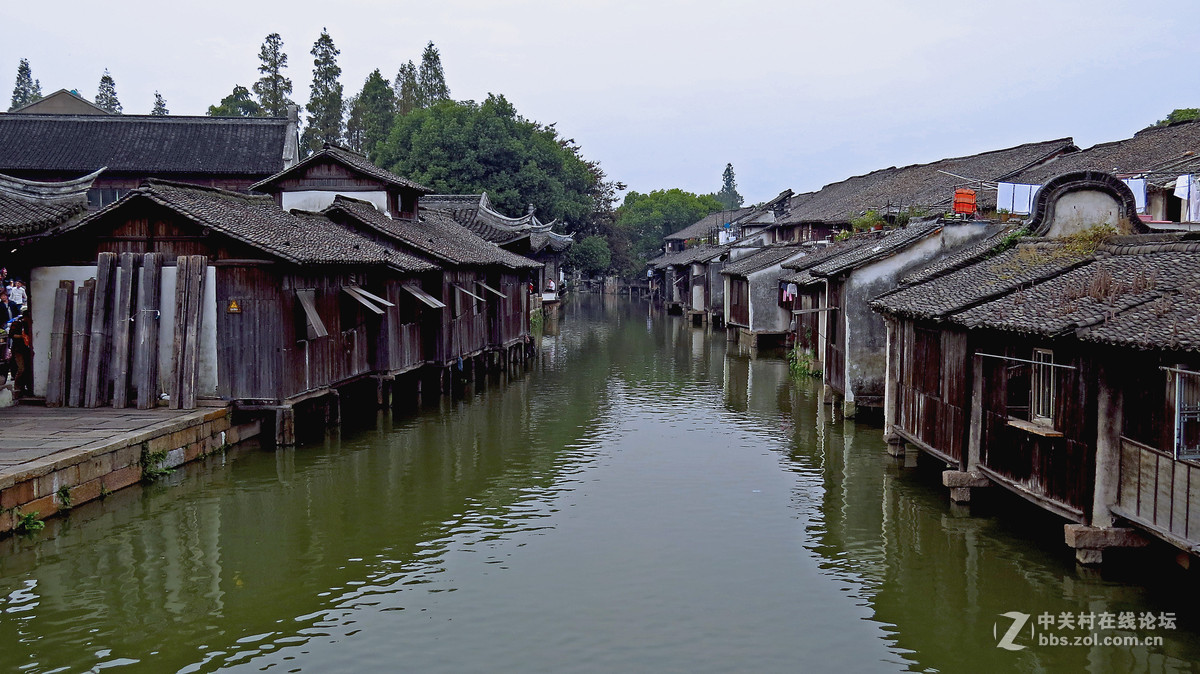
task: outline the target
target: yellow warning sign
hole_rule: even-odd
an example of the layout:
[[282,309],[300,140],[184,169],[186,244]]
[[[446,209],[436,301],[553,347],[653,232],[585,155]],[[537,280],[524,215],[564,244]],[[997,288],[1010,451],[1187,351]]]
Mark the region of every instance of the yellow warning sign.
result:
[[241,309],[236,299],[231,299],[228,304],[227,309],[227,313],[241,313]]

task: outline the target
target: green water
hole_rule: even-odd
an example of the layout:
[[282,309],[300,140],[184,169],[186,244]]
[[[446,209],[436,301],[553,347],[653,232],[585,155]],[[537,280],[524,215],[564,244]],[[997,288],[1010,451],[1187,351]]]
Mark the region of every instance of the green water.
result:
[[[586,297],[567,305],[563,320],[548,325],[531,371],[419,413],[379,417],[291,450],[244,448],[78,509],[37,535],[0,540],[0,672],[141,671],[409,672],[1192,671],[1200,659],[1194,579],[1174,568],[1163,550],[1137,556],[1103,573],[1077,569],[1056,521],[999,495],[965,510],[950,507],[935,464],[907,467],[886,455],[878,424],[842,420],[821,403],[814,382],[791,380],[783,358],[740,354],[718,333],[705,333],[634,302]],[[1100,636],[1162,637],[1161,646],[1042,646],[1026,627],[1013,641],[1016,652],[997,648],[1014,611],[1036,617],[1044,613],[1177,614],[1176,628],[1096,630]],[[1041,635],[1082,636],[1088,631],[1042,628]]]

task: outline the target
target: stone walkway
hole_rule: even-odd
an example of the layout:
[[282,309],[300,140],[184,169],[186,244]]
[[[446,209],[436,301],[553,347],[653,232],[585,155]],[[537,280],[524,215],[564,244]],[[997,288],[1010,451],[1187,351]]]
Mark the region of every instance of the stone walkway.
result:
[[110,444],[120,436],[128,434],[139,434],[154,426],[190,415],[196,414],[197,410],[169,410],[165,408],[149,410],[98,408],[93,409],[61,408],[19,405],[0,409],[0,473],[6,473],[15,467],[35,461],[66,450],[87,449]]

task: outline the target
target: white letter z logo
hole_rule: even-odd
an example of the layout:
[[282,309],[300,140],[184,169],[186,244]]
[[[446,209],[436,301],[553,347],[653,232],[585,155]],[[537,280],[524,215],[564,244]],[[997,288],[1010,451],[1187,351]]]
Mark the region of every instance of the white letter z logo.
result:
[[[1013,620],[1012,624],[1002,637],[998,639],[997,647],[1007,650],[1014,651],[1024,650],[1027,646],[1014,644],[1014,639],[1018,635],[1025,625],[1031,615],[1019,612],[1008,612],[1000,615]],[[993,636],[996,637],[997,625],[993,624]]]

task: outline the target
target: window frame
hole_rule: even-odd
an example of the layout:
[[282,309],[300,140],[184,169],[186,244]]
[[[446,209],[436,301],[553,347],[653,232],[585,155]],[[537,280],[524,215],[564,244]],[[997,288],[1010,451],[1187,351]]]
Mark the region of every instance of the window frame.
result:
[[1054,353],[1053,349],[1034,348],[1032,353],[1030,371],[1030,397],[1029,418],[1031,423],[1053,428],[1057,391],[1057,385],[1055,368]]

